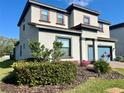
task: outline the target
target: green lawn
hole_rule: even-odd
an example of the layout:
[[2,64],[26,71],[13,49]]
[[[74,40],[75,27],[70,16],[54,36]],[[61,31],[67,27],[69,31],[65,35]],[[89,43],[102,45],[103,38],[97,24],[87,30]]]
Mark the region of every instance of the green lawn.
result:
[[113,70],[118,72],[124,75],[124,69],[122,68],[115,68],[117,69],[113,69]]
[[103,80],[97,79],[99,80],[89,80],[84,84],[82,84],[78,86],[73,89],[67,91],[61,92],[64,93],[108,93],[104,90],[115,87],[119,88],[124,89],[124,80]]
[[12,70],[13,72],[13,68],[10,66],[12,65],[14,61],[6,60],[7,61],[0,62],[0,83],[4,77],[8,75]]
[[[104,90],[115,87],[119,88],[124,89],[124,80],[104,80],[96,79],[94,80],[88,80],[85,84],[81,84],[73,89],[67,91],[61,92],[64,93],[108,93]],[[124,69],[120,68],[116,68],[118,69],[114,69],[114,70],[119,72],[120,73],[124,75]]]

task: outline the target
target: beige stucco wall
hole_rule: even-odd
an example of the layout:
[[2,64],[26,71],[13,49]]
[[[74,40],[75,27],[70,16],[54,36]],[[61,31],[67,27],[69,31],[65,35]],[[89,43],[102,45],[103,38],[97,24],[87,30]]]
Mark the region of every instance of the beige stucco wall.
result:
[[[93,26],[99,27],[98,18],[99,17],[91,14],[90,14],[77,10],[74,9],[71,14],[70,16],[71,18],[69,19],[71,19],[70,23],[70,27],[76,26],[77,25],[81,23],[83,23],[83,17],[86,16],[90,17],[90,25]],[[105,24],[103,24],[103,32],[97,31],[97,33],[94,31],[83,31],[82,33],[82,37],[95,38],[99,37],[110,38],[110,36],[109,25]]]
[[114,38],[118,40],[116,43],[116,55],[119,56],[124,56],[124,27],[116,29],[115,29],[111,31],[110,32],[111,38]]
[[82,30],[82,37],[84,38],[88,38],[97,39],[99,37],[106,38],[110,38],[110,34],[109,27],[108,25],[104,25],[104,27],[103,32],[90,30]]
[[65,34],[53,33],[51,33],[43,31],[39,31],[39,40],[41,43],[42,44],[46,45],[44,46],[50,49],[54,48],[53,47],[53,43],[55,40],[57,36],[62,37],[72,38],[71,39],[71,47],[72,59],[65,59],[68,60],[80,60],[80,49],[79,40],[79,36]]
[[[31,22],[31,8],[30,8],[25,16],[25,21],[21,23],[20,28],[20,32],[19,33],[20,37],[19,38],[19,42],[20,42],[18,46],[16,46],[16,57],[17,61],[19,59],[24,59],[30,57],[30,50],[28,46],[29,41],[32,40],[38,40],[38,32],[37,32],[35,27],[30,26],[28,23]],[[22,56],[20,56],[20,46],[22,46]],[[23,26],[25,23],[25,31],[23,31]],[[25,43],[25,48],[23,48],[23,47]]]
[[84,38],[88,38],[97,39],[97,31],[87,30],[82,30],[82,37]]
[[74,26],[79,25],[77,24],[83,23],[83,18],[84,20],[83,16],[87,16],[90,17],[90,25],[95,26],[99,27],[98,26],[98,16],[97,16],[90,14],[77,10],[74,9],[73,11],[74,13]]
[[[81,37],[74,35],[63,34],[55,33],[50,33],[43,31],[39,31],[39,29],[35,27],[28,25],[29,22],[33,22],[38,24],[52,26],[66,28],[70,25],[70,27],[73,26],[77,25],[81,23],[83,23],[83,16],[89,16],[90,18],[91,23],[90,25],[99,27],[98,22],[98,16],[93,15],[76,10],[73,10],[69,16],[69,19],[67,14],[66,13],[64,17],[65,19],[65,26],[59,25],[56,24],[56,20],[57,12],[52,10],[50,10],[50,23],[43,22],[39,21],[40,19],[40,14],[41,8],[33,5],[29,10],[26,15],[25,18],[25,22],[22,23],[20,27],[20,43],[16,48],[16,58],[19,59],[24,59],[30,57],[30,50],[28,46],[28,41],[31,40],[37,40],[41,42],[41,44],[45,44],[46,47],[51,49],[52,48],[52,44],[55,40],[56,36],[69,37],[72,39],[72,59],[67,59],[70,60],[80,60],[80,51],[79,38]],[[104,32],[94,31],[88,31],[82,30],[82,37],[84,38],[88,38],[97,39],[97,37],[102,37],[109,38],[110,36],[109,29],[109,25],[104,24]],[[88,58],[87,45],[92,42],[90,40],[89,42],[84,39],[85,40],[82,40],[82,54],[83,59],[87,60]],[[101,44],[106,46],[110,45],[114,47],[112,48],[116,47],[110,42],[95,42],[96,46],[95,45],[96,51],[96,60],[97,58],[97,43],[98,45]],[[22,56],[20,57],[19,49],[21,44],[22,46]],[[22,31],[22,27],[24,23],[25,25],[25,31]],[[25,49],[23,49],[23,45],[25,44]],[[122,35],[121,32],[120,34]]]
[[105,24],[103,24],[103,32],[98,31],[97,36],[99,37],[110,38],[110,32],[109,25]]
[[[56,22],[57,18],[56,20],[57,13],[56,11],[50,10],[50,23],[46,23],[46,22],[39,21],[40,19],[41,13],[40,15],[41,11],[41,8],[37,6],[33,6],[35,5],[31,6],[31,22],[32,22],[44,25],[59,27],[66,28],[78,25],[78,24],[83,23],[83,16],[87,16],[90,17],[90,25],[94,26],[99,27],[98,18],[99,17],[88,13],[83,12],[75,9],[71,11],[73,12],[70,13],[70,15],[65,14],[64,18],[65,22],[65,26],[61,25],[57,25]],[[103,26],[103,32],[101,32],[97,31],[97,34],[92,32],[83,32],[83,36],[96,38],[99,37],[110,38],[109,25],[105,24]]]
[[32,22],[44,25],[53,26],[57,27],[68,28],[68,15],[66,14],[64,14],[64,24],[66,25],[60,25],[56,24],[57,20],[57,11],[51,10],[49,10],[49,13],[50,23],[45,22],[41,21],[40,22],[41,14],[41,9],[44,9],[37,6],[32,5],[31,8],[31,22]]
[[[31,21],[31,8],[30,8],[25,16],[23,20],[25,19],[25,21],[22,21],[22,22],[19,28],[20,29],[19,36],[20,34],[19,39],[22,43],[26,38],[27,38],[29,26],[28,23],[29,22]],[[23,31],[23,26],[25,23],[25,31]]]

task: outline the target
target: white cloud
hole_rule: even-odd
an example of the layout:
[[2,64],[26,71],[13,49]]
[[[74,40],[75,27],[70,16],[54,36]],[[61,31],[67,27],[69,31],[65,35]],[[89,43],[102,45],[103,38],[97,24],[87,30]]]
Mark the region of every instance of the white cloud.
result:
[[69,5],[72,4],[78,4],[82,6],[86,6],[93,0],[65,0]]

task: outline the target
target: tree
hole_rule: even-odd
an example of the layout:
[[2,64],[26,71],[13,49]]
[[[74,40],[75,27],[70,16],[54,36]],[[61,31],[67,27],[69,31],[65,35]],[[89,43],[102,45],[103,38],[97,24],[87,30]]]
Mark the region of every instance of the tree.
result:
[[14,46],[14,44],[18,41],[15,39],[6,38],[1,36],[0,37],[0,57],[1,57],[5,55],[10,55],[12,53]]
[[54,41],[53,45],[53,49],[44,48],[46,47],[44,45],[40,45],[40,43],[36,41],[30,41],[29,44],[29,46],[31,50],[31,55],[35,62],[36,59],[37,62],[41,62],[42,61],[43,62],[50,61],[50,55],[52,57],[52,61],[55,62],[59,62],[61,58],[64,54],[65,53],[62,53],[61,49],[63,45],[61,42]]
[[64,53],[63,54],[61,50],[63,45],[61,42],[54,41],[53,46],[52,59],[53,62],[60,62],[61,57],[65,54]]
[[32,58],[39,62],[43,61],[42,62],[50,61],[50,57],[52,50],[45,48],[45,46],[44,45],[40,45],[40,43],[36,41],[30,41],[29,44],[29,46],[31,50],[31,54]]

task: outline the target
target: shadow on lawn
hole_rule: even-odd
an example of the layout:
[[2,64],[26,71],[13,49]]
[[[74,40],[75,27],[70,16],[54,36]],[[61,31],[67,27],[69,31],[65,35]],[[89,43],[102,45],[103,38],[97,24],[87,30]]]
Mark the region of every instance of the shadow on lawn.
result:
[[10,68],[11,66],[15,61],[11,60],[6,60],[2,62],[0,62],[0,68]]
[[17,85],[16,80],[15,73],[14,72],[10,72],[9,74],[2,79],[2,83],[3,82],[7,84]]

